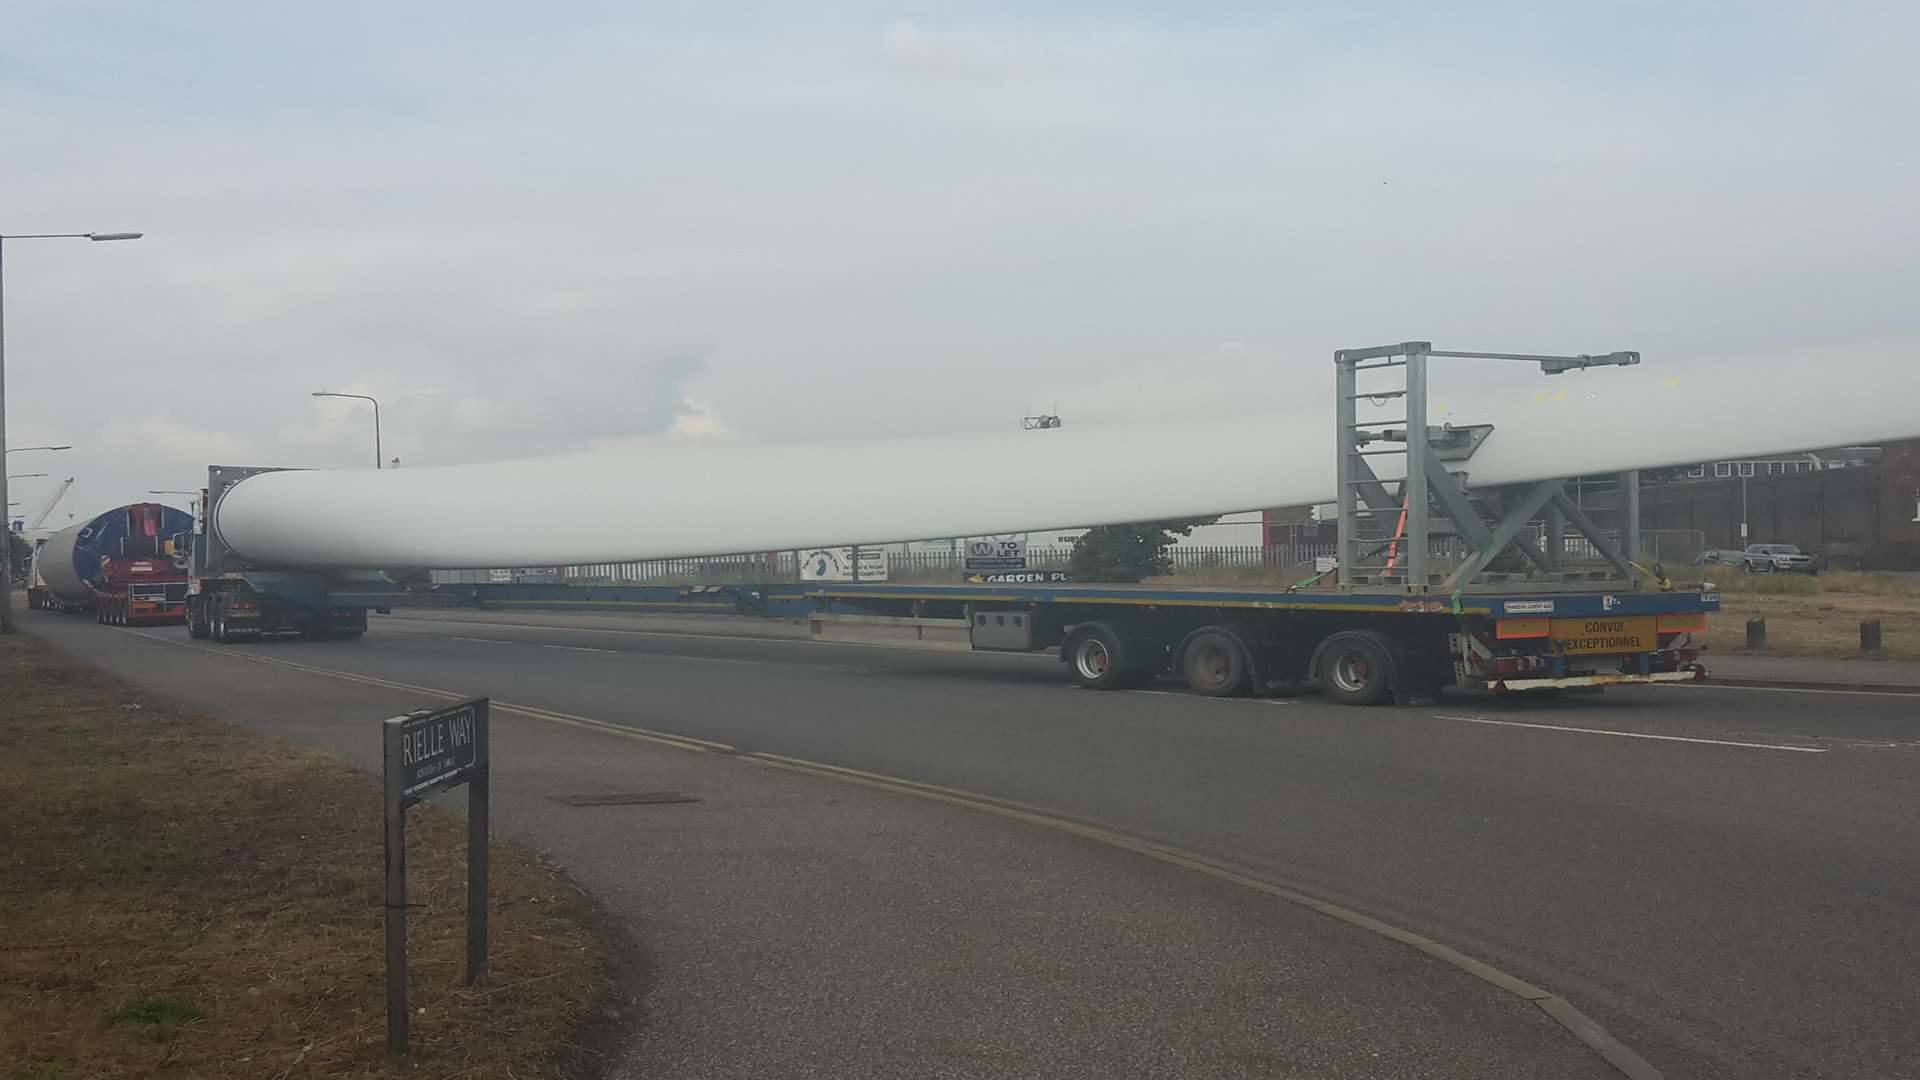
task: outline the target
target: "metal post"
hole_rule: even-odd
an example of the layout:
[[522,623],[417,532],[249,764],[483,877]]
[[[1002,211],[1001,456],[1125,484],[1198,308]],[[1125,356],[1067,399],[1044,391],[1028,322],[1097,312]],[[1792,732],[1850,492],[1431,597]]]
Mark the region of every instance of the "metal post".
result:
[[1639,562],[1641,557],[1640,533],[1641,529],[1640,474],[1638,470],[1631,470],[1620,473],[1620,480],[1623,514],[1621,546],[1626,558],[1632,562]]
[[1742,473],[1740,480],[1741,502],[1741,517],[1739,533],[1739,543],[1742,548],[1747,546],[1749,533],[1748,514],[1747,483],[1748,477]]
[[386,962],[387,1044],[390,1054],[407,1053],[406,948],[406,907],[404,808],[402,804],[403,776],[401,765],[403,758],[402,738],[404,718],[390,718],[383,723],[384,790],[385,800],[385,895],[384,918]]
[[857,584],[860,580],[860,546],[856,544],[850,547],[850,581]]
[[379,411],[379,404],[377,400],[369,397],[373,405],[374,418],[376,431],[376,470],[383,468],[383,456],[381,446],[381,429]]
[[1357,449],[1354,432],[1357,419],[1357,403],[1355,399],[1357,379],[1352,363],[1341,351],[1336,351],[1336,479],[1337,487],[1336,582],[1343,587],[1351,585],[1359,550],[1359,538],[1356,534],[1359,517],[1355,512],[1357,496],[1353,455]]
[[1405,386],[1407,455],[1406,460],[1406,513],[1407,585],[1410,592],[1425,592],[1429,584],[1429,546],[1428,509],[1430,501],[1427,453],[1423,452],[1430,444],[1427,428],[1427,355],[1423,348],[1414,348],[1406,357]]
[[[0,634],[12,633],[14,628],[12,615],[13,537],[10,514],[8,510],[8,491],[4,468],[0,468],[0,532],[4,532],[4,572],[0,574]],[[5,424],[6,408],[4,386],[5,352],[4,313],[4,238],[0,238],[0,461],[4,460],[6,443]]]
[[1547,570],[1557,572],[1566,554],[1565,533],[1566,518],[1557,507],[1550,503],[1545,510],[1546,527],[1545,540],[1545,553],[1548,563]]
[[477,741],[478,770],[468,781],[468,813],[467,984],[472,985],[485,981],[487,967],[488,931],[490,773],[489,702],[481,702],[475,706],[475,737]]

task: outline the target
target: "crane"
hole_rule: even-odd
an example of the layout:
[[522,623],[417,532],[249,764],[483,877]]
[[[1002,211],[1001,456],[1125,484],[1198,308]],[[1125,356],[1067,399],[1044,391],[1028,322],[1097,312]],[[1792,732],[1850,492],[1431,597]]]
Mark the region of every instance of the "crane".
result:
[[26,527],[29,532],[39,529],[48,518],[74,482],[74,478],[70,477],[63,481],[45,505]]

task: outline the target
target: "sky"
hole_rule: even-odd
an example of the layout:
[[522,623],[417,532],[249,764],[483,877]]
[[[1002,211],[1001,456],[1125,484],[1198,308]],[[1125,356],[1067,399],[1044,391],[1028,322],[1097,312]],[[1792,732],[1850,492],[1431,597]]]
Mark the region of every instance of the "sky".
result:
[[13,455],[14,497],[31,513],[67,474],[77,483],[52,523],[204,481],[206,464],[368,467],[374,454],[367,404],[309,396],[322,389],[378,396],[386,456],[410,467],[651,442],[792,441],[1004,430],[1041,411],[1072,426],[1319,409],[1329,396],[1332,349],[1417,338],[1457,347],[1571,352],[1640,349],[1648,364],[1736,379],[1752,357],[1830,366],[1836,357],[1913,354],[1920,341],[1919,83],[1907,51],[1920,32],[1920,6],[1899,3],[1329,4],[814,4],[168,3],[0,0],[0,233],[144,230],[137,243],[17,240],[5,243],[8,443],[73,443],[71,453]]

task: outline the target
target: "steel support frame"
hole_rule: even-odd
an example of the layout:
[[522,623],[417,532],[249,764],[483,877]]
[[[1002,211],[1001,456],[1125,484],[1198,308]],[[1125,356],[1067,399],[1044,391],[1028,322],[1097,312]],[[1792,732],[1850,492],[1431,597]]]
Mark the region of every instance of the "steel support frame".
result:
[[[1567,356],[1434,350],[1430,342],[1409,341],[1398,344],[1336,351],[1336,446],[1338,583],[1342,589],[1366,588],[1357,578],[1362,550],[1380,538],[1363,538],[1358,527],[1361,517],[1390,514],[1404,505],[1406,524],[1400,535],[1406,554],[1403,591],[1418,594],[1432,591],[1430,559],[1431,513],[1436,504],[1475,551],[1439,587],[1454,594],[1470,584],[1505,547],[1516,546],[1540,571],[1557,575],[1565,552],[1566,527],[1570,524],[1623,576],[1632,580],[1639,516],[1637,473],[1622,474],[1627,554],[1623,554],[1564,493],[1564,480],[1545,481],[1533,486],[1489,531],[1433,446],[1433,431],[1426,425],[1428,359],[1433,356],[1511,360],[1536,363],[1548,375],[1595,366],[1621,366],[1639,363],[1637,351]],[[1382,394],[1403,397],[1406,407],[1405,432],[1362,432],[1357,413],[1359,371],[1404,365],[1404,390]],[[1367,444],[1392,440],[1397,433],[1404,439],[1406,464],[1401,500],[1394,500],[1367,460]],[[1521,535],[1527,523],[1544,511],[1549,531],[1545,551]]]

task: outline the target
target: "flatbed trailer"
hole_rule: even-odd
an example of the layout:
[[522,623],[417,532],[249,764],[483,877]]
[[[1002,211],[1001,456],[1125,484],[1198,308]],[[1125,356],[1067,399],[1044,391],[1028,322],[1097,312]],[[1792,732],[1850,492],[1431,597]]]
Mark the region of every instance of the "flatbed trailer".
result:
[[[814,604],[851,606],[877,614],[964,617],[976,650],[1032,651],[1056,647],[1075,682],[1092,689],[1115,689],[1165,676],[1182,677],[1196,692],[1220,696],[1317,684],[1335,701],[1358,705],[1427,701],[1448,685],[1503,692],[1576,690],[1705,679],[1698,642],[1720,599],[1711,586],[1675,587],[1660,568],[1638,563],[1638,473],[1623,474],[1619,525],[1610,533],[1567,493],[1563,479],[1486,490],[1471,484],[1472,459],[1495,425],[1428,425],[1427,380],[1430,360],[1472,358],[1535,364],[1546,375],[1639,363],[1638,352],[1562,355],[1436,350],[1425,341],[1335,351],[1336,553],[1333,568],[1288,588],[1226,589],[1107,585],[852,585],[811,591]],[[1358,413],[1358,402],[1405,405],[1404,416],[1379,421]]]
[[1215,696],[1290,690],[1316,682],[1334,701],[1356,705],[1424,702],[1449,685],[1504,693],[1705,680],[1698,644],[1708,614],[1719,609],[1719,594],[1707,590],[1478,593],[1456,597],[1402,597],[1311,589],[1226,589],[1107,585],[1016,586],[874,584],[827,587],[807,593],[815,605],[857,608],[874,614],[965,618],[975,650],[1032,652],[1056,647],[1073,680],[1088,689],[1119,689],[1164,676],[1183,679],[1195,692]]

